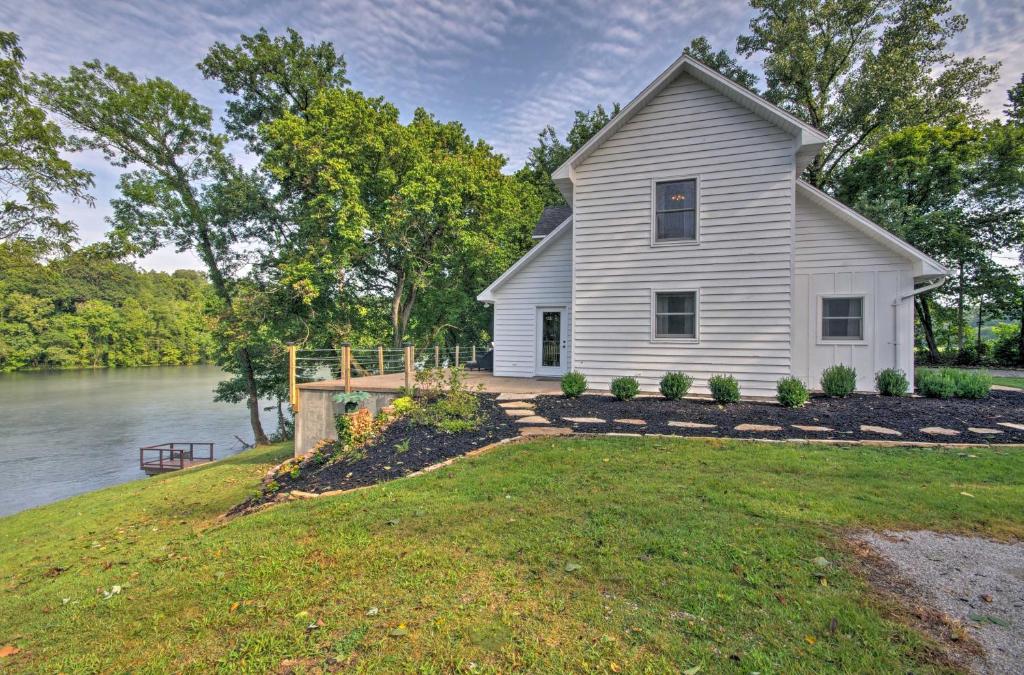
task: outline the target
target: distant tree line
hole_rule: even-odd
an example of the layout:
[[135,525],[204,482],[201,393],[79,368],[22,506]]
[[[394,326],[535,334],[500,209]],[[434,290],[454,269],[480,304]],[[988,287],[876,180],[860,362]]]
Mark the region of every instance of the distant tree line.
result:
[[44,260],[42,248],[26,241],[0,243],[0,371],[34,368],[128,367],[163,365],[190,365],[210,360],[214,352],[211,320],[206,312],[211,292],[203,273],[183,269],[172,274],[138,271],[133,265],[112,259],[104,244],[86,247]]
[[[117,256],[143,255],[167,244],[198,255],[209,283],[204,316],[212,323],[212,358],[230,374],[216,392],[219,399],[248,402],[256,442],[267,440],[257,415],[259,398],[286,398],[283,345],[291,340],[307,348],[413,341],[422,344],[479,342],[489,337],[490,313],[474,297],[533,244],[530,232],[543,205],[564,203],[550,174],[620,111],[617,105],[578,112],[566,137],[546,126],[521,170],[505,174],[506,159],[455,121],[443,122],[421,108],[404,124],[392,103],[351,89],[345,59],[330,42],[308,43],[294,30],[275,36],[262,29],[231,44],[215,42],[197,68],[226,95],[225,115],[219,122],[190,93],[159,77],[140,78],[113,65],[90,60],[61,75],[26,75],[16,35],[0,36],[0,177],[9,197],[0,214],[0,239],[41,241],[54,252],[73,244],[74,225],[57,219],[52,192],[87,201],[92,177],[62,160],[61,151],[95,149],[122,170],[108,244]],[[997,79],[999,63],[952,55],[947,43],[967,26],[947,1],[750,0],[756,15],[736,43],[736,55],[760,60],[764,84],[733,55],[698,36],[683,50],[829,135],[829,142],[803,176],[935,257],[954,272],[950,284],[916,299],[922,349],[933,360],[970,351],[973,323],[1004,319],[1018,329],[1016,358],[1024,363],[1024,299],[1020,270],[994,263],[996,253],[1024,254],[1021,117],[1024,84],[1014,88],[1004,120],[986,120],[979,99]],[[247,170],[227,151],[230,140],[242,144],[258,161]]]

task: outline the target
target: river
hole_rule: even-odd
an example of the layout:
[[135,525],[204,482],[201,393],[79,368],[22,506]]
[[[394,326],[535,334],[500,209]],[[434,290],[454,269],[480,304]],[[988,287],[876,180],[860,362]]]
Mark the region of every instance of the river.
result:
[[[253,442],[246,406],[213,402],[213,387],[225,375],[215,366],[174,367],[33,372],[0,374],[0,516],[110,485],[145,478],[138,465],[139,447],[172,441],[214,441],[216,459],[237,453],[243,448],[234,436]],[[276,430],[276,413],[260,412],[267,434]]]

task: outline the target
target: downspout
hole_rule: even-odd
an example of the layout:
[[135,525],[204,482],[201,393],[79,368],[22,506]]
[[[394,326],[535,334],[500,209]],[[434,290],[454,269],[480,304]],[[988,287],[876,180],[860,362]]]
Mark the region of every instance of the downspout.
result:
[[908,300],[922,293],[933,290],[943,285],[948,276],[942,275],[936,279],[922,286],[914,288],[911,292],[893,301],[895,338],[894,341],[894,365],[898,363],[900,345],[898,331],[898,310],[900,306]]

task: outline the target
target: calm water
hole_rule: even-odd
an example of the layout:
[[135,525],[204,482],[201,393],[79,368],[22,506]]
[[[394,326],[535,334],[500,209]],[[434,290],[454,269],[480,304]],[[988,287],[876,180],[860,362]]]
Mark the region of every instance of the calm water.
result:
[[[138,447],[172,441],[214,441],[215,458],[222,458],[243,449],[234,436],[253,442],[246,406],[212,402],[212,390],[224,374],[214,366],[194,366],[107,370],[65,371],[0,374],[0,516],[101,487],[146,477],[138,468]],[[269,435],[276,427],[276,414],[262,412],[264,429]]]

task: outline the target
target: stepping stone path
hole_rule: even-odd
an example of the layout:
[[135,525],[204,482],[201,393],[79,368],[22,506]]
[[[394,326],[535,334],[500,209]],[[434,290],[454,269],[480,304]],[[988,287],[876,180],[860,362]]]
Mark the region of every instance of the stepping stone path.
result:
[[645,420],[639,419],[626,418],[622,419],[615,419],[614,422],[618,424],[632,425],[637,426],[643,426],[647,424]]
[[745,424],[740,424],[734,427],[735,431],[748,432],[770,432],[781,431],[782,427],[775,425],[743,423]]
[[571,423],[582,424],[601,424],[606,423],[606,420],[600,418],[592,417],[562,417],[563,420]]
[[514,408],[512,409],[506,409],[504,412],[508,415],[514,417],[522,417],[535,416],[535,410],[528,408]]
[[711,424],[693,422],[679,421],[669,421],[668,426],[674,427],[696,429],[707,429],[716,428],[717,425]]
[[1024,431],[1024,424],[1015,423],[1007,422],[999,422],[998,424],[1001,426],[1013,429],[1018,430]]
[[500,401],[516,401],[520,402],[534,399],[539,395],[536,393],[525,393],[521,394],[513,393],[500,393],[495,400]]
[[992,435],[1005,433],[1003,431],[996,429],[981,427],[968,427],[968,430],[974,433],[979,434],[985,434]]
[[563,427],[554,427],[532,426],[519,429],[522,436],[561,436],[570,435],[574,432],[571,428]]
[[860,431],[866,433],[873,433],[885,435],[899,436],[903,435],[899,431],[885,427],[869,425],[860,425]]
[[960,435],[960,432],[956,430],[940,427],[926,427],[919,430],[922,432],[930,435],[943,436],[956,436]]
[[803,425],[793,424],[792,427],[803,431],[810,432],[832,432],[835,430],[833,428],[825,426]]
[[514,421],[519,424],[543,425],[550,424],[549,420],[541,416],[535,415],[531,415],[526,417],[520,417]]
[[531,409],[535,408],[535,404],[531,402],[525,401],[513,401],[509,402],[499,403],[499,407],[500,407],[506,410],[515,409]]

